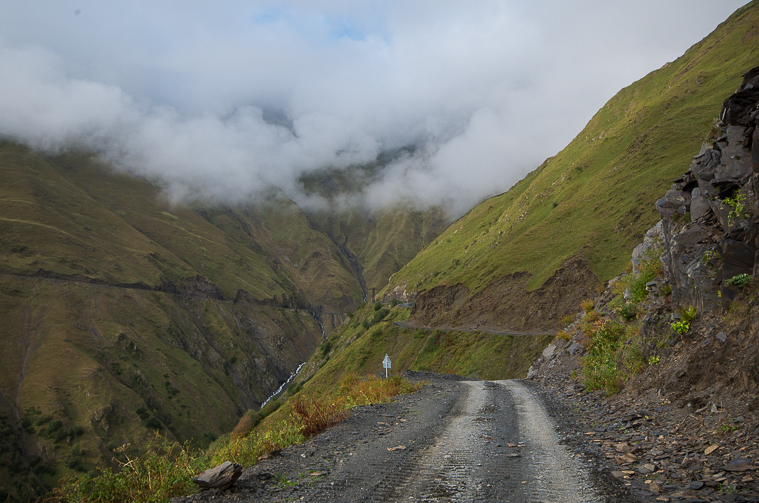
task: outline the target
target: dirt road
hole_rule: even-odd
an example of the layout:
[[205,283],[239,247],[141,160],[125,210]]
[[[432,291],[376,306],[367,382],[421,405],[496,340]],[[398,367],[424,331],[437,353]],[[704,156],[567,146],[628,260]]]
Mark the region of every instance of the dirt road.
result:
[[437,376],[421,392],[402,397],[394,403],[360,408],[344,423],[300,446],[294,446],[246,471],[235,487],[223,493],[206,493],[175,501],[251,501],[370,502],[567,502],[632,501],[622,488],[597,474],[591,462],[561,443],[554,422],[529,384],[519,381],[460,381]]

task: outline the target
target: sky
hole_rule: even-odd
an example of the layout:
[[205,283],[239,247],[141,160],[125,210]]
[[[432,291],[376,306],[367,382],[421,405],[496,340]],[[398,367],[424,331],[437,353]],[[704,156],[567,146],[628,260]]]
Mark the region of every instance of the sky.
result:
[[598,109],[619,90],[681,55],[746,2],[742,0],[640,0],[633,2],[598,0],[512,0],[467,2],[439,0],[196,1],[0,0],[0,135],[51,153],[74,146],[91,148],[123,169],[160,181],[173,201],[201,200],[244,204],[274,184],[304,207],[321,202],[302,193],[298,180],[302,174],[328,167],[341,169],[374,161],[380,153],[402,151],[353,202],[374,210],[394,204],[443,205],[456,217],[483,199],[504,191],[571,141]]

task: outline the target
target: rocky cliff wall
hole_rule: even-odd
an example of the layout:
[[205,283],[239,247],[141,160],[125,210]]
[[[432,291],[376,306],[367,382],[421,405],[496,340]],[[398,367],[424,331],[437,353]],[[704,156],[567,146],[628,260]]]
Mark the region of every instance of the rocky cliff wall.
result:
[[759,133],[756,126],[759,121],[759,66],[745,74],[740,88],[724,102],[718,126],[721,133],[711,147],[704,146],[683,176],[675,180],[670,190],[656,204],[661,216],[665,251],[662,257],[674,304],[684,306],[693,305],[700,312],[712,312],[727,305],[735,296],[739,285],[759,273],[756,269],[759,238]]

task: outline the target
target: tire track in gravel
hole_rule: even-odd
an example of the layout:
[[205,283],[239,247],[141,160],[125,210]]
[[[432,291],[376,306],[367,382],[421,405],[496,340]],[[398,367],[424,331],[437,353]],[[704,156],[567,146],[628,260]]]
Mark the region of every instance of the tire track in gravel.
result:
[[554,429],[554,424],[536,396],[518,381],[499,381],[498,383],[510,392],[514,400],[521,438],[525,439],[525,454],[526,464],[524,468],[531,478],[531,483],[527,485],[528,502],[558,502],[575,503],[597,501],[603,501],[592,487],[587,470],[577,461],[575,456],[565,445],[561,445]]
[[602,501],[591,486],[586,471],[565,446],[560,445],[551,421],[538,400],[526,387],[516,381],[484,382],[463,382],[469,391],[462,399],[461,411],[449,424],[434,444],[430,445],[416,461],[410,479],[398,487],[389,501],[419,501],[424,502],[467,501],[553,502],[576,503]]

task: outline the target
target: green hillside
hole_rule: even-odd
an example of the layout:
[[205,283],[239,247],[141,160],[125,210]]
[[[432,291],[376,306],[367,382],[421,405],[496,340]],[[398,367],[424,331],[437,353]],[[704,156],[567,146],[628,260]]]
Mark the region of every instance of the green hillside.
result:
[[366,306],[322,343],[304,367],[295,382],[307,382],[308,392],[325,392],[338,384],[345,373],[368,375],[382,373],[382,362],[385,355],[389,356],[392,362],[392,373],[396,375],[408,370],[450,373],[483,379],[494,380],[524,377],[533,361],[556,335],[550,334],[529,336],[496,334],[478,331],[462,331],[416,328],[405,328],[402,323],[409,317],[409,307],[371,304]]
[[[0,316],[0,428],[11,433],[0,440],[0,489],[26,501],[68,474],[90,471],[113,458],[113,450],[127,443],[135,455],[154,432],[202,444],[231,429],[244,411],[257,408],[324,339],[315,313],[328,332],[340,321],[340,313],[353,310],[365,298],[362,269],[383,282],[434,237],[416,215],[393,214],[392,222],[407,222],[401,227],[371,224],[373,217],[362,216],[360,231],[380,243],[372,259],[387,266],[364,265],[346,242],[339,245],[311,217],[275,188],[246,205],[170,204],[157,184],[113,169],[92,153],[72,151],[49,157],[12,143],[0,143]],[[408,234],[426,235],[412,244],[395,242]]]
[[344,170],[330,169],[316,171],[302,176],[300,182],[307,194],[318,194],[328,202],[328,209],[314,210],[310,215],[315,224],[338,245],[348,259],[357,265],[359,279],[369,295],[379,292],[386,286],[389,277],[412,259],[429,243],[445,229],[449,221],[441,208],[434,207],[421,211],[401,203],[391,207],[373,211],[357,206],[346,205],[344,199],[346,195],[360,197],[362,190],[373,180],[377,178],[382,169],[393,157],[381,156],[377,163],[348,168]]
[[[740,84],[741,76],[759,61],[759,4],[755,1],[740,9],[706,38],[688,50],[684,55],[624,89],[611,99],[564,150],[552,157],[507,192],[482,203],[452,225],[412,261],[394,275],[384,293],[404,291],[409,295],[420,294],[420,302],[412,317],[429,323],[470,324],[478,323],[518,328],[549,328],[574,305],[558,308],[546,299],[546,281],[553,279],[552,287],[563,286],[565,297],[577,300],[590,295],[595,283],[615,277],[629,259],[632,249],[659,218],[654,203],[686,168],[704,141],[709,141],[723,100]],[[511,313],[477,312],[477,303],[485,299]],[[539,306],[533,313],[518,303],[527,295]],[[567,283],[573,275],[579,284],[575,289]]]

